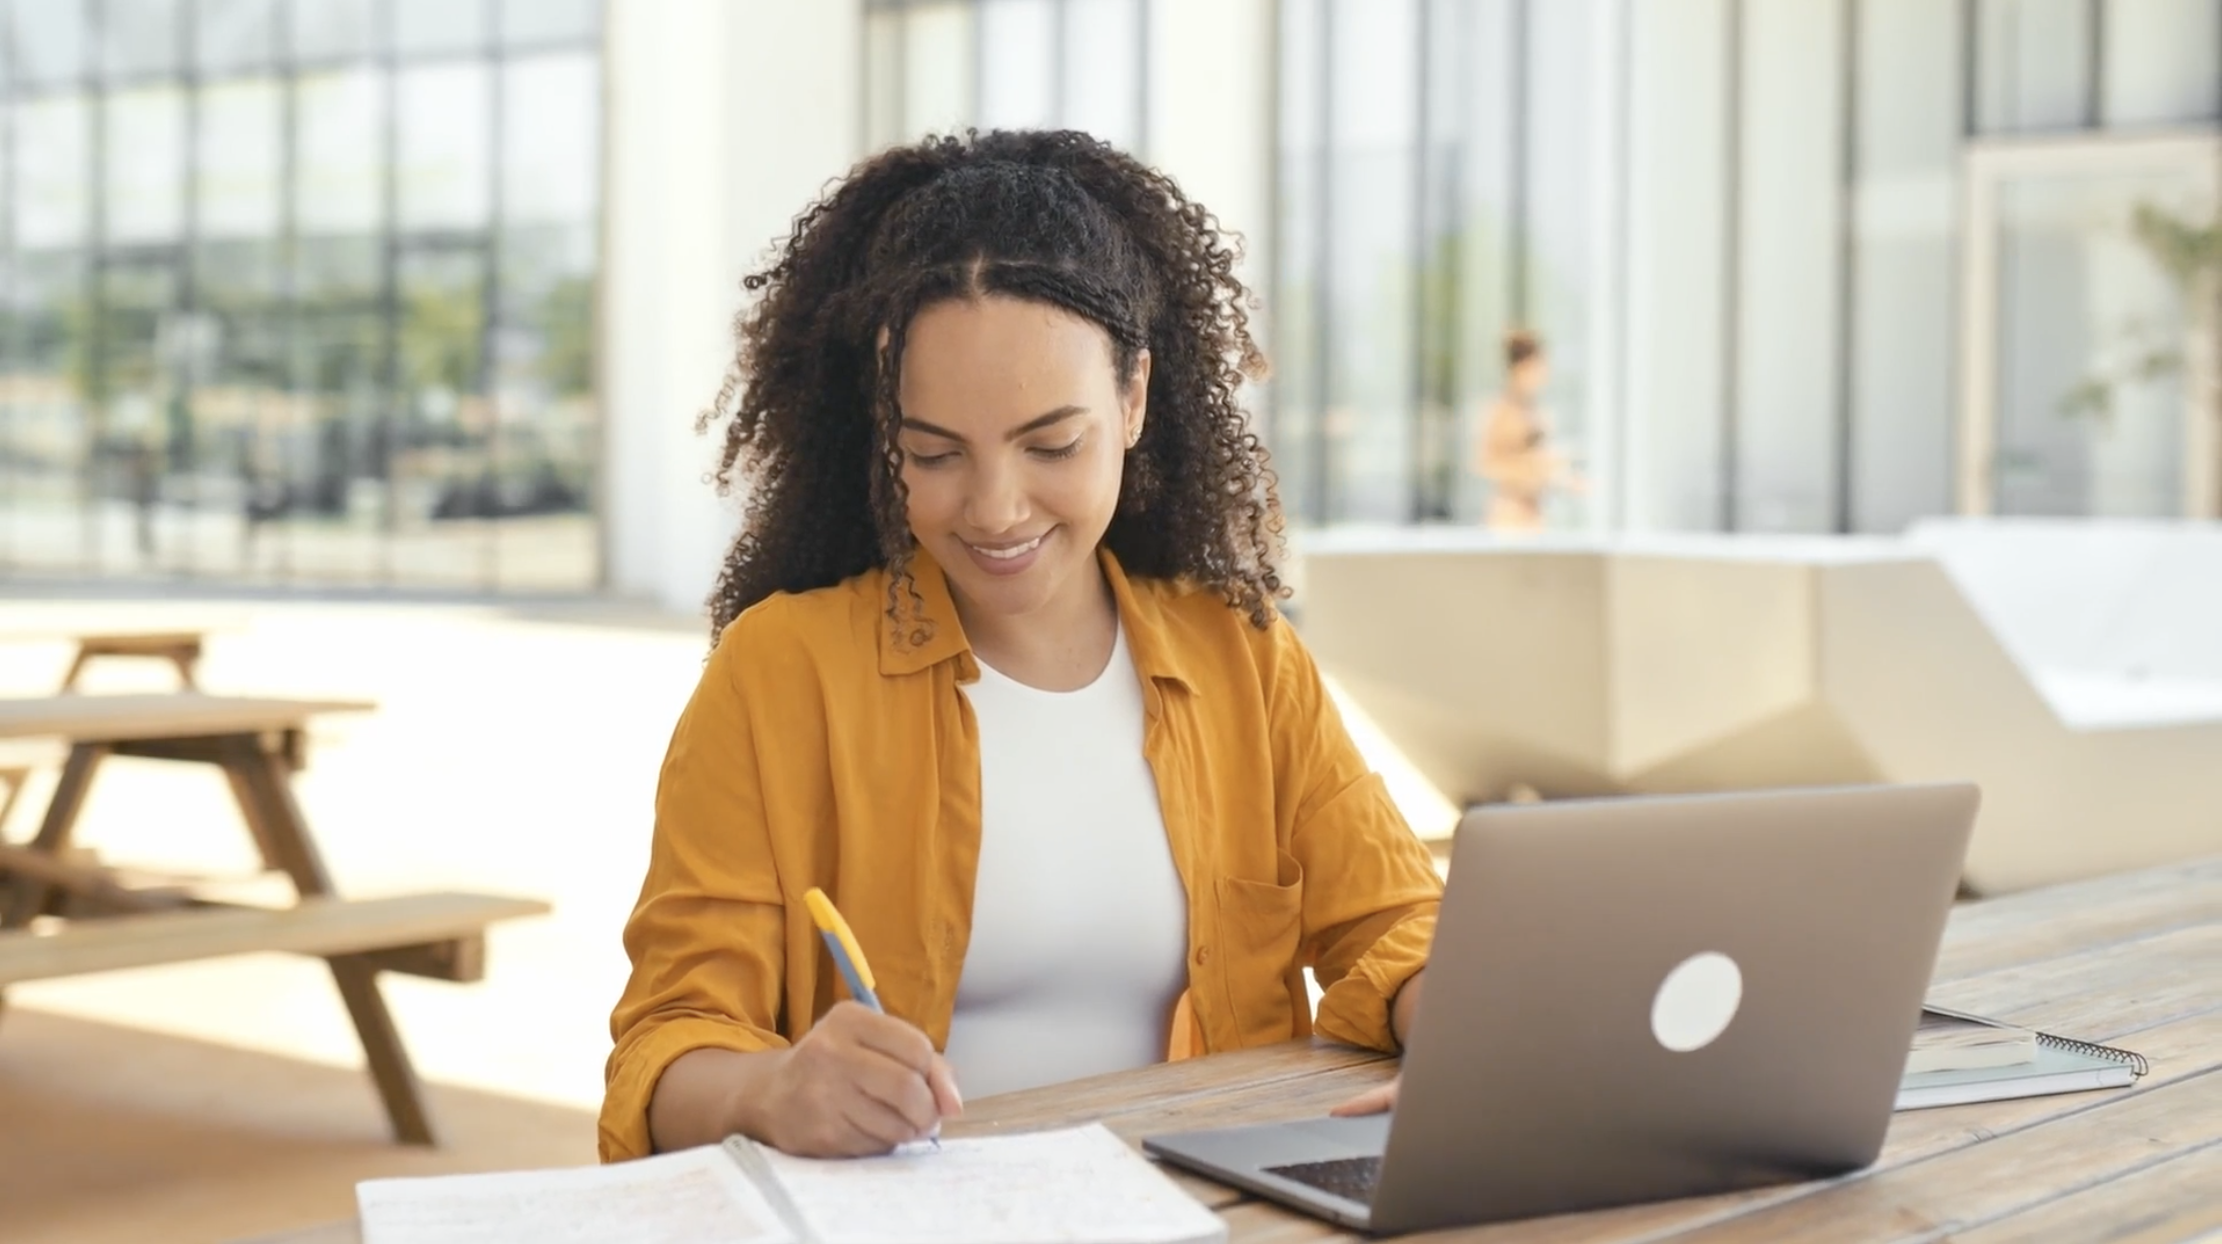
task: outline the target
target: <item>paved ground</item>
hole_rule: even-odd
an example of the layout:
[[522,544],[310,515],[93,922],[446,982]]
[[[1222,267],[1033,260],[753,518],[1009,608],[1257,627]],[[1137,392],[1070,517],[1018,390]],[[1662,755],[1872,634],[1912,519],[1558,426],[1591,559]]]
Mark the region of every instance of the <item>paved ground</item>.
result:
[[[311,601],[134,602],[0,598],[0,634],[124,619],[143,624],[191,615],[231,623],[211,639],[202,679],[208,690],[375,698],[378,712],[321,723],[298,792],[336,880],[351,895],[454,886],[551,899],[554,916],[498,927],[489,937],[489,979],[469,987],[388,976],[385,989],[423,1075],[480,1101],[557,1107],[529,1118],[540,1148],[503,1143],[453,1155],[466,1167],[586,1158],[608,1042],[606,1019],[627,971],[618,936],[644,866],[655,776],[671,725],[697,678],[706,640],[697,622],[619,605],[522,606]],[[19,986],[7,1001],[27,1013],[0,1024],[0,1092],[34,1074],[47,1107],[75,1092],[106,1101],[130,1078],[114,1050],[159,1050],[189,1082],[215,1057],[254,1052],[289,1084],[323,1067],[359,1066],[355,1038],[321,964],[272,955]],[[114,860],[264,884],[222,782],[213,772],[121,759],[96,781],[79,838]],[[370,1173],[382,1121],[370,1091],[344,1076],[315,1098],[324,1114],[287,1118],[286,1147],[320,1136],[357,1146],[336,1154],[275,1225],[345,1200],[352,1179]],[[51,688],[68,656],[62,643],[0,643],[0,696]],[[1355,721],[1354,725],[1415,821],[1440,826],[1448,810]],[[166,687],[161,669],[120,663],[96,671],[88,691]],[[98,1169],[123,1132],[71,1131],[78,1169]],[[5,829],[16,842],[29,835],[52,778],[46,770]],[[31,1190],[19,1161],[0,1161],[9,1203]],[[50,1239],[94,1238],[102,1233],[62,1213]],[[233,1110],[230,1133],[253,1132],[268,1104]],[[249,1086],[254,1065],[232,1058],[220,1080]],[[236,1235],[238,1223],[221,1215],[204,1229]],[[177,1213],[153,1190],[144,1212]],[[85,1213],[123,1214],[112,1198]],[[476,1129],[511,1136],[515,1120]]]

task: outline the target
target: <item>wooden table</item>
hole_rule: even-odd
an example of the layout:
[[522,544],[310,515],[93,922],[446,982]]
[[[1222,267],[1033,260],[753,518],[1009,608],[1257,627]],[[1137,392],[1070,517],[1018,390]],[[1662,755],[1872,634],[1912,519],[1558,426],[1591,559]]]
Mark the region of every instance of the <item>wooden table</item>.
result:
[[[2132,1088],[1899,1113],[1874,1167],[1833,1180],[1430,1234],[1419,1238],[1505,1244],[1660,1241],[1761,1244],[1783,1241],[1955,1241],[1961,1244],[2106,1240],[2150,1244],[2213,1239],[2222,1229],[2222,858],[2062,886],[1963,906],[1954,913],[1932,991],[1933,999],[2086,1039],[2122,1044],[2148,1056],[2152,1071]],[[1168,1129],[1290,1119],[1312,1115],[1393,1073],[1394,1063],[1362,1051],[1294,1043],[978,1101],[953,1135],[1102,1121],[1129,1139]],[[1263,1244],[1364,1239],[1175,1171],[1184,1186],[1227,1219],[1235,1241]],[[360,1237],[351,1221],[269,1238],[263,1244],[354,1244]]]
[[[359,901],[340,900],[292,788],[292,776],[306,764],[306,725],[316,716],[369,710],[370,703],[229,697],[185,692],[153,695],[65,695],[0,701],[0,739],[55,739],[67,743],[68,755],[38,831],[26,847],[0,842],[0,983],[265,950],[313,954],[328,960],[398,1140],[429,1145],[435,1138],[417,1077],[375,978],[383,970],[456,981],[477,980],[483,973],[483,928],[491,921],[547,911],[537,900],[470,894],[410,895]],[[110,870],[81,864],[69,856],[70,840],[97,768],[111,755],[213,765],[225,775],[265,867],[288,875],[300,901],[291,908],[247,908],[209,901],[177,887],[133,887]],[[25,931],[42,917],[59,918],[64,928],[40,935]]]

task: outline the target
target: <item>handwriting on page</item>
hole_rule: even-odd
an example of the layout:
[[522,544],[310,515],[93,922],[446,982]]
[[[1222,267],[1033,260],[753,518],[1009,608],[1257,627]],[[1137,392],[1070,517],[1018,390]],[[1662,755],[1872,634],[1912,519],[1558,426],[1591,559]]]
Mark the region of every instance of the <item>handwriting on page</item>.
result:
[[498,1244],[529,1239],[537,1244],[793,1244],[793,1238],[761,1195],[717,1148],[704,1148],[604,1167],[506,1173],[466,1177],[371,1180],[357,1187],[365,1244]]
[[1090,1244],[1113,1241],[1137,1244],[1219,1238],[1224,1230],[1218,1219],[1101,1126],[1003,1137],[943,1140],[941,1150],[913,1146],[886,1157],[840,1161],[799,1159],[767,1151],[766,1160],[820,1244]]

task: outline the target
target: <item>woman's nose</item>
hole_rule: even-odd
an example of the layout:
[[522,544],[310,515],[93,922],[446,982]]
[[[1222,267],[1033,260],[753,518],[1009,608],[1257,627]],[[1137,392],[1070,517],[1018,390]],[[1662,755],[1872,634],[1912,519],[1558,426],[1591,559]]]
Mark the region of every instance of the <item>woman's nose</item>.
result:
[[1009,531],[1023,523],[1028,516],[1029,508],[1019,473],[1006,468],[991,466],[977,472],[968,493],[965,516],[969,525],[982,534],[994,534]]

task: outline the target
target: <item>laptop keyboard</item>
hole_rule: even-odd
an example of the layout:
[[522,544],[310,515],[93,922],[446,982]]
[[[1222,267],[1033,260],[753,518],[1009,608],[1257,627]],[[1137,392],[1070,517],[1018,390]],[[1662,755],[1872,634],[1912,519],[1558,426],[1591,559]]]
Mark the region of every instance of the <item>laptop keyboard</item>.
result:
[[1366,1156],[1278,1166],[1264,1167],[1265,1171],[1356,1202],[1369,1205],[1378,1181],[1381,1160],[1379,1156]]

